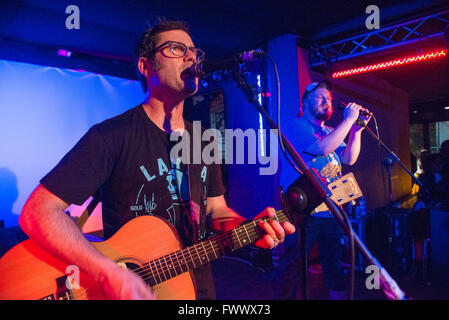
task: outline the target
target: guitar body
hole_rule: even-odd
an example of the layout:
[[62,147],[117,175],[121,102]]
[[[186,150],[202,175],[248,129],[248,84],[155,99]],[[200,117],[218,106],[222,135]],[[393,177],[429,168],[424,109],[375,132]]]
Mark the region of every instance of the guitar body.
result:
[[[104,299],[97,285],[81,269],[79,279],[80,289],[73,289],[69,293],[65,284],[67,275],[73,275],[73,269],[67,269],[68,265],[50,255],[40,248],[31,240],[27,240],[10,249],[0,260],[0,299],[17,300],[60,299]],[[152,216],[140,216],[128,222],[111,238],[102,242],[91,242],[95,247],[106,256],[130,269],[137,267],[142,267],[144,263],[178,250],[183,248],[176,231],[169,223],[160,218]],[[157,299],[166,300],[188,300],[196,298],[194,281],[190,270],[153,287]]]

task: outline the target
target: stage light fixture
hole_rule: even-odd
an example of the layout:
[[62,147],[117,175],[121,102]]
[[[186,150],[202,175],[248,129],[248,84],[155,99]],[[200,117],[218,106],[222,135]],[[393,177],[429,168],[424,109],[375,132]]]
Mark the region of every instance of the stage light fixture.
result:
[[359,74],[379,70],[395,67],[403,65],[431,60],[443,57],[447,55],[447,49],[442,49],[440,50],[434,51],[413,56],[409,56],[399,59],[387,61],[375,64],[368,65],[360,67],[344,70],[332,73],[332,78],[339,78]]
[[59,56],[70,57],[71,57],[72,53],[71,51],[62,49],[58,49],[57,55],[58,54]]

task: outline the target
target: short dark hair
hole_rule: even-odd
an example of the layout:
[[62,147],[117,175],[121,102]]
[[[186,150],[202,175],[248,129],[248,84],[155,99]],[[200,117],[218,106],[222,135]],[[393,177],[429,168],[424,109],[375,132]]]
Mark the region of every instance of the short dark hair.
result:
[[174,30],[181,30],[189,34],[189,28],[187,23],[182,21],[166,20],[163,18],[158,18],[158,21],[154,25],[150,27],[143,33],[138,42],[135,49],[135,53],[136,57],[135,61],[137,73],[138,78],[142,86],[143,91],[146,92],[148,91],[146,80],[143,76],[138,69],[137,64],[140,57],[145,57],[149,59],[152,63],[153,67],[157,68],[154,58],[154,49],[156,45],[158,39],[158,35],[163,32]]

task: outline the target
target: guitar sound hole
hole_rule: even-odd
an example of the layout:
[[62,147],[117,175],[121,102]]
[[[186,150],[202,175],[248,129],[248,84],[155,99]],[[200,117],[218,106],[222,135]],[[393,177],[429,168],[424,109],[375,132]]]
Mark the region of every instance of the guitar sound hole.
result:
[[136,271],[134,272],[139,273],[137,269],[141,269],[143,264],[143,262],[136,258],[130,257],[124,257],[117,260],[116,259],[116,263],[120,266],[129,270]]
[[126,269],[134,271],[136,271],[136,269],[140,268],[140,266],[134,263],[125,263],[126,267]]

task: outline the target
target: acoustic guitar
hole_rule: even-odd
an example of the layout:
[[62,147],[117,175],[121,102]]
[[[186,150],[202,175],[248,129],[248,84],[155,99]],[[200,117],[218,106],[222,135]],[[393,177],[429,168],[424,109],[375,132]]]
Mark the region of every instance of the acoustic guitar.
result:
[[[266,233],[257,225],[260,220],[275,220],[281,223],[290,219],[285,211],[281,209],[274,217],[254,220],[210,239],[184,249],[176,230],[169,222],[161,218],[149,215],[137,217],[127,223],[109,239],[105,241],[92,243],[100,252],[122,266],[132,270],[142,277],[153,290],[157,298],[163,300],[189,300],[197,298],[192,270],[254,242]],[[98,285],[82,271],[75,277],[76,266],[70,266],[47,253],[32,240],[25,240],[9,250],[0,260],[0,300],[63,300],[82,299],[95,300],[104,298]],[[334,183],[331,190],[338,197],[334,200],[341,204],[361,196],[354,187],[348,188],[345,182]],[[80,282],[72,283],[75,278]]]
[[[266,233],[257,225],[260,220],[276,220],[280,222],[289,221],[285,211],[278,211],[274,217],[255,220],[207,240],[186,248],[182,248],[181,242],[174,227],[164,219],[153,216],[139,216],[128,222],[108,240],[101,242],[91,242],[99,251],[122,266],[132,270],[142,277],[153,290],[158,299],[167,300],[189,300],[196,298],[195,287],[191,271],[195,268],[232,252],[237,249],[253,243]],[[70,285],[71,267],[47,253],[31,240],[27,240],[10,249],[0,260],[0,299],[25,300],[43,300],[103,299],[102,293],[96,283],[80,270],[79,277],[79,290]]]

